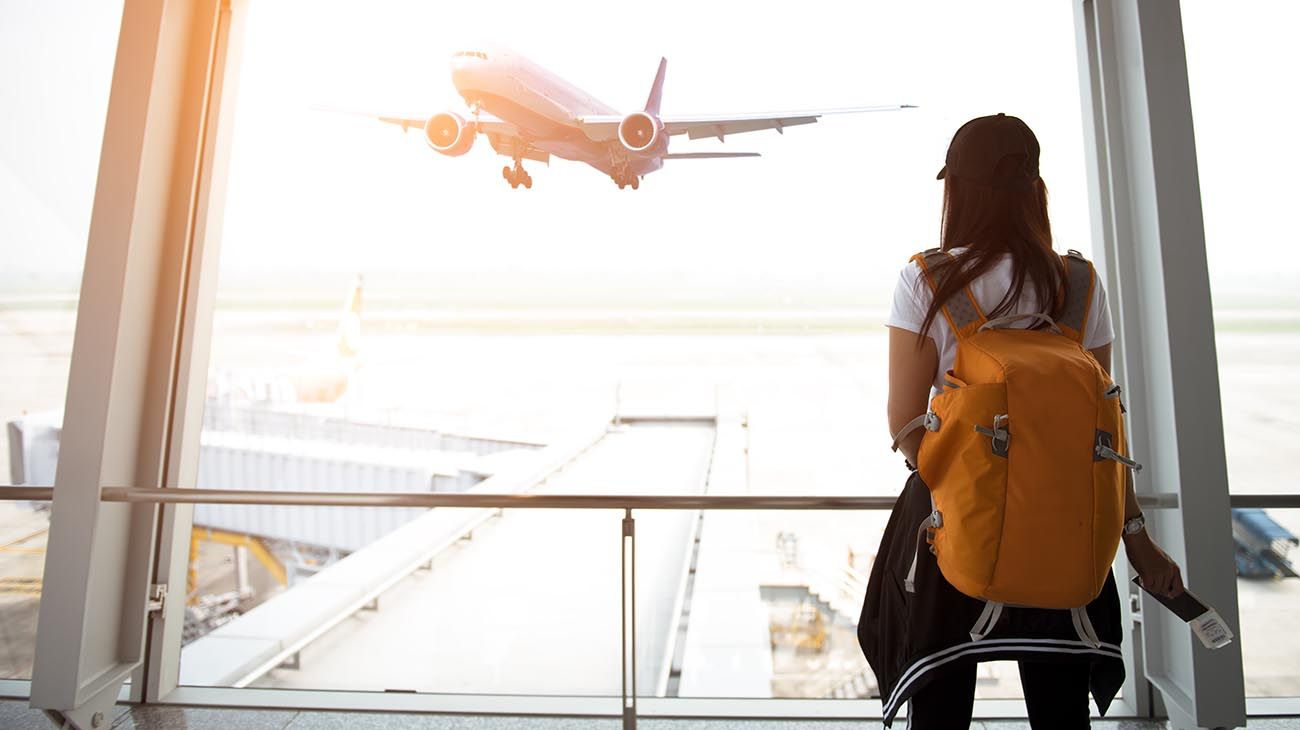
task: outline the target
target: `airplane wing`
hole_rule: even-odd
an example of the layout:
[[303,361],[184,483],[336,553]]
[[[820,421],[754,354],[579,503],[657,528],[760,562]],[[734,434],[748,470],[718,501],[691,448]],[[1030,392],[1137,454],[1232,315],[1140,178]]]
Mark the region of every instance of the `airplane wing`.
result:
[[[518,130],[514,125],[488,114],[480,112],[477,116],[477,131],[487,137],[491,146],[499,154],[512,157],[518,151],[521,158],[533,160],[549,164],[549,154],[533,146],[520,136]],[[379,121],[401,127],[404,132],[413,128],[421,131],[429,117],[368,115],[376,117]]]
[[[883,105],[833,109],[778,112],[743,113],[720,115],[664,115],[660,117],[667,134],[671,136],[686,134],[690,139],[714,137],[725,142],[725,136],[774,128],[780,133],[787,127],[815,123],[821,116],[895,110],[915,107],[911,105]],[[618,125],[625,117],[614,115],[589,115],[577,119],[587,136],[598,141],[616,139]]]
[[698,152],[696,153],[668,153],[663,155],[664,159],[724,159],[745,158],[760,157],[760,153],[748,152]]
[[[518,136],[518,129],[511,124],[486,113],[480,113],[477,118],[478,128],[480,132],[487,134],[493,134],[513,136]],[[409,129],[423,129],[428,117],[400,116],[390,116],[366,114],[382,122],[397,125],[405,131]]]

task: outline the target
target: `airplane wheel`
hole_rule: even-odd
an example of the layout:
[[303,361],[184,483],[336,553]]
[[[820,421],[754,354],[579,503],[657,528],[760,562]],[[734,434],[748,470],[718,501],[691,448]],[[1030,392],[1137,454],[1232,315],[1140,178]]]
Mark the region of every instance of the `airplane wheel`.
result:
[[523,180],[523,184],[526,189],[531,189],[533,180],[530,175],[525,175]]
[[626,185],[627,184],[619,180],[618,184],[618,188],[621,190],[625,189]]
[[502,174],[504,179],[511,182],[512,176],[512,168],[508,166],[502,167]]
[[632,177],[630,184],[632,189],[635,190],[639,189],[639,177]]

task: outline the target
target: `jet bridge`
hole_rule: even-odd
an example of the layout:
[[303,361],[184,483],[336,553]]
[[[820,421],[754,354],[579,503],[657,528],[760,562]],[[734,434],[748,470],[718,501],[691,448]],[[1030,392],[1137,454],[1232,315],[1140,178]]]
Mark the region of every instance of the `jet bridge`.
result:
[[1236,549],[1235,558],[1238,576],[1254,578],[1292,578],[1300,576],[1289,557],[1290,551],[1300,543],[1299,538],[1277,522],[1264,509],[1232,509],[1233,535]]
[[[182,649],[180,685],[443,692],[573,693],[607,695],[618,694],[619,563],[616,551],[591,549],[594,542],[613,541],[619,532],[618,519],[602,511],[454,509],[436,508]],[[521,492],[556,494],[699,494],[705,490],[714,444],[713,423],[655,419],[651,423],[611,426],[572,443],[545,448],[546,463],[525,475],[500,473],[468,490],[486,493]],[[675,643],[698,513],[690,511],[649,511],[638,516],[638,672],[647,677],[666,676]],[[560,654],[573,657],[563,677],[540,669],[535,658]]]

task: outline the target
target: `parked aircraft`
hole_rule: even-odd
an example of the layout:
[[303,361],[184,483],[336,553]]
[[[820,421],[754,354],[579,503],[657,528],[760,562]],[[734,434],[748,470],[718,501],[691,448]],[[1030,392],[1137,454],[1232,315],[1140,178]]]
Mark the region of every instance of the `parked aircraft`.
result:
[[362,351],[361,315],[363,280],[358,274],[345,299],[333,341],[328,347],[322,339],[321,346],[301,355],[302,361],[266,370],[213,370],[208,377],[207,397],[270,402],[331,403],[340,400],[348,391],[360,367]]
[[691,139],[715,137],[723,142],[730,135],[772,128],[781,134],[786,127],[814,123],[824,115],[904,109],[912,105],[892,105],[834,109],[707,115],[660,114],[666,59],[661,60],[644,109],[622,114],[542,67],[509,50],[495,49],[455,52],[451,62],[452,82],[469,107],[468,118],[451,110],[427,117],[378,116],[380,121],[407,128],[421,128],[431,148],[446,156],[461,156],[470,150],[478,134],[483,134],[496,153],[512,158],[514,165],[503,167],[502,175],[513,188],[531,188],[533,178],[522,168],[524,159],[548,163],[551,156],[582,162],[610,176],[619,187],[637,189],[643,176],[661,168],[665,160],[758,157],[753,152],[668,152],[669,137],[684,135]]

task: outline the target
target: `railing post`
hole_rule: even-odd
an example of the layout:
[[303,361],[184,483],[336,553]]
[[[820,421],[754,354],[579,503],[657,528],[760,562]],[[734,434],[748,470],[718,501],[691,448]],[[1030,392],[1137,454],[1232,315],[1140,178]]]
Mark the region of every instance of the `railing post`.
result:
[[628,507],[622,520],[621,541],[621,586],[622,632],[621,652],[622,668],[622,714],[624,730],[636,729],[636,618],[635,525],[632,511]]

